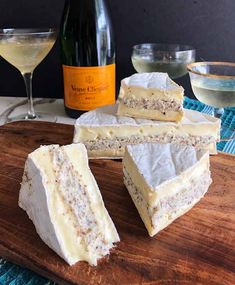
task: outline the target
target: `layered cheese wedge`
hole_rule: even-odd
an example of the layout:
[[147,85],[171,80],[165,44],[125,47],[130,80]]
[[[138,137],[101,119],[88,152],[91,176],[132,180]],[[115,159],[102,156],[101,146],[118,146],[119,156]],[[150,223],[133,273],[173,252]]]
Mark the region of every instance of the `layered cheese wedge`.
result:
[[109,253],[115,242],[119,242],[119,237],[114,225],[105,207],[99,190],[96,182],[88,166],[88,161],[87,152],[84,145],[80,144],[73,145],[61,146],[57,145],[43,146],[30,153],[26,161],[19,197],[19,206],[26,211],[29,217],[33,222],[37,232],[43,241],[70,265],[82,260],[87,262],[92,265],[96,265],[98,260]]
[[138,144],[140,145],[127,146],[123,161],[124,183],[145,225],[150,236],[153,236],[166,227],[176,219],[188,211],[203,197],[212,181],[209,168],[209,152],[205,150],[198,150],[194,147],[175,144]]
[[220,127],[220,120],[199,112],[191,110],[184,110],[185,115],[180,123],[156,121],[151,120],[139,119],[116,115],[117,105],[109,105],[86,113],[78,118],[75,125],[74,140],[73,138],[74,143],[84,143],[88,151],[88,156],[91,158],[122,158],[125,150],[125,146],[135,144],[147,142],[158,142],[165,143],[174,142],[197,147],[209,150],[211,154],[216,154],[216,143],[219,139]]
[[177,122],[181,120],[183,116],[183,103],[184,89],[169,78],[168,73],[162,73],[154,72],[152,73],[137,73],[121,81],[121,85],[119,97],[119,101],[120,103],[118,109],[117,114],[121,116],[128,116],[138,118],[142,118],[163,121],[175,121]]

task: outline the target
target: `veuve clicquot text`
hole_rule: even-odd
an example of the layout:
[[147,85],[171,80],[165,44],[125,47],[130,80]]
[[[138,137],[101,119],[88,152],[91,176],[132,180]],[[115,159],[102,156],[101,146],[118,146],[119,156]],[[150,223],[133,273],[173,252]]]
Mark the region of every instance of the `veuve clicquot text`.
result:
[[115,103],[115,50],[112,26],[108,10],[106,5],[105,0],[66,0],[61,23],[60,34],[61,55],[64,81],[64,98],[65,110],[70,117],[77,118],[81,113],[109,104]]

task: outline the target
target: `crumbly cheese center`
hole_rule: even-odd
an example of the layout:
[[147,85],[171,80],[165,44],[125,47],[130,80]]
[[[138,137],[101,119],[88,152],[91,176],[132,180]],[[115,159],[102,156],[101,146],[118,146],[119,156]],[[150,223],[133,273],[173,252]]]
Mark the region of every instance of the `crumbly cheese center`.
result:
[[101,232],[96,221],[95,215],[91,208],[91,202],[86,192],[87,185],[85,185],[83,179],[82,175],[77,172],[74,168],[71,162],[69,162],[68,158],[64,151],[60,148],[55,152],[53,154],[53,163],[56,179],[57,188],[71,212],[76,218],[74,220],[74,226],[77,230],[77,234],[83,238],[84,244],[90,252],[96,252],[96,254],[101,255],[105,249],[104,242],[101,242],[105,240],[104,236]]
[[154,110],[169,111],[167,110],[176,111],[183,111],[183,109],[182,104],[181,104],[175,100],[169,100],[169,101],[157,99],[149,99],[145,98],[137,99],[132,98],[124,97],[122,101],[123,104],[130,108],[136,108],[140,109],[141,108],[149,110]]

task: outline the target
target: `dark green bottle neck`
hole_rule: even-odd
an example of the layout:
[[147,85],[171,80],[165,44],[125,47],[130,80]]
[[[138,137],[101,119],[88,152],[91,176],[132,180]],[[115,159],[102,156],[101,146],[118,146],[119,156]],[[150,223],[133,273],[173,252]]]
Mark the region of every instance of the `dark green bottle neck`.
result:
[[66,0],[64,13],[66,13],[66,12],[70,14],[70,17],[75,18],[77,17],[85,19],[88,17],[92,18],[105,17],[106,19],[109,18],[109,13],[107,9],[106,2],[105,0]]
[[66,0],[65,4],[67,5],[65,6],[70,5],[72,7],[76,7],[81,6],[89,8],[89,7],[93,8],[94,7],[98,8],[100,6],[106,6],[106,1],[104,0]]
[[67,0],[61,24],[61,46],[63,51],[62,54],[62,63],[67,65],[76,66],[102,66],[114,63],[115,61],[115,49],[112,26],[109,15],[103,0]]

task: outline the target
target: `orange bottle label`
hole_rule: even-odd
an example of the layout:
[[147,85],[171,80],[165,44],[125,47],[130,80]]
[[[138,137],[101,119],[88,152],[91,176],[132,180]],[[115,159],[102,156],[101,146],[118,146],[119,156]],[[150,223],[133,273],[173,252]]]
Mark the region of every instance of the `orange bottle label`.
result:
[[85,111],[90,110],[106,105],[115,103],[115,64],[110,65],[95,67],[78,67],[63,65],[64,89],[64,93],[65,103],[66,107],[73,109],[81,110]]

